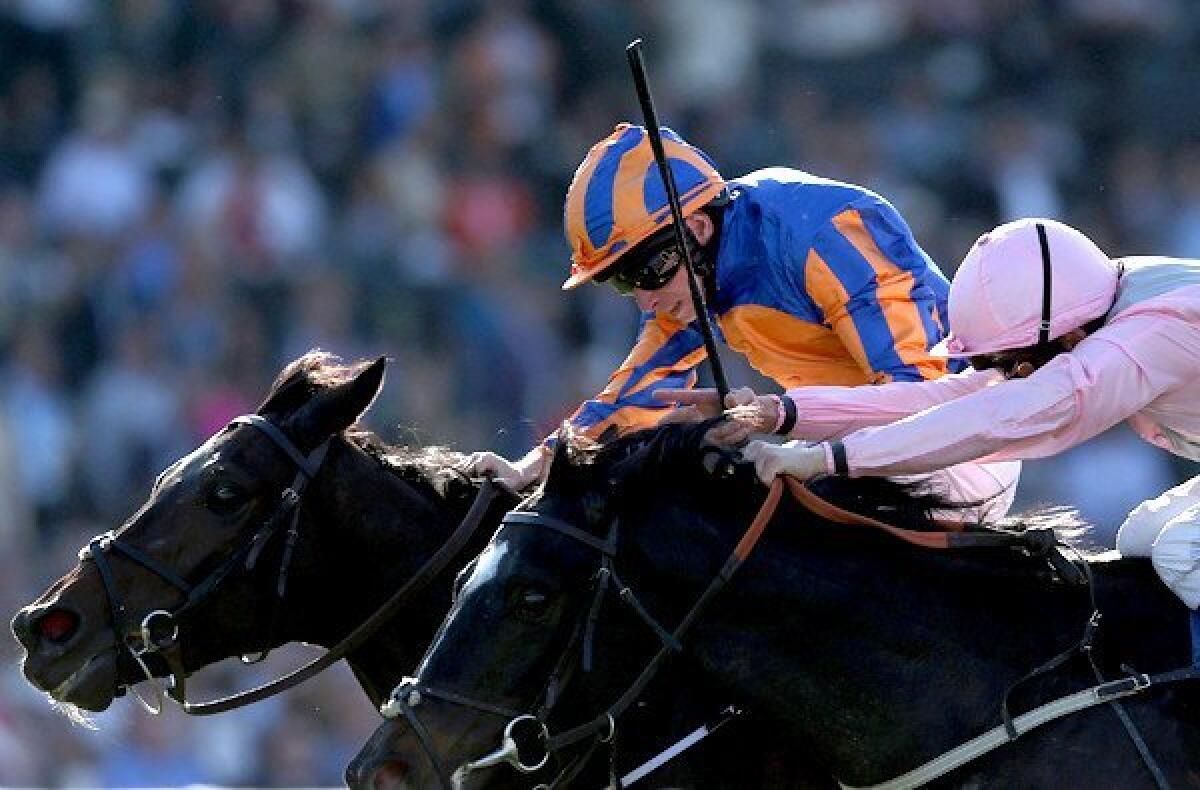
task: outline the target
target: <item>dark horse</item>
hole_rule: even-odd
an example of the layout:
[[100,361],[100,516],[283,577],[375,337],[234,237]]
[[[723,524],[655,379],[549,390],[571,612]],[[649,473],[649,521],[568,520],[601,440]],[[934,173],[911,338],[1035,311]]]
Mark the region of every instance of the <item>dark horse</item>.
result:
[[[486,784],[500,758],[535,763],[567,726],[594,720],[596,734],[622,742],[622,721],[606,722],[602,712],[623,693],[663,641],[651,623],[672,630],[717,574],[765,495],[745,464],[723,479],[701,470],[703,426],[668,426],[591,451],[571,450],[562,441],[543,490],[517,509],[538,514],[521,522],[510,514],[475,567],[413,678],[405,681],[385,708],[390,715],[353,762],[347,775],[359,786],[378,788],[400,773],[415,786]],[[681,664],[666,664],[664,674],[689,665],[742,704],[772,717],[784,737],[808,753],[843,785],[866,786],[890,780],[1001,724],[1000,703],[1009,687],[1047,659],[1077,643],[1092,610],[1087,586],[1066,579],[1043,558],[1009,548],[938,551],[913,546],[871,528],[836,525],[785,499],[756,549],[724,590],[708,603],[683,642]],[[1111,706],[1104,704],[1046,723],[937,780],[945,787],[1154,786],[1148,770]],[[1189,663],[1186,612],[1162,587],[1144,561],[1093,556],[1088,560],[1103,621],[1090,651],[1105,679],[1125,677],[1124,664],[1152,674]],[[1200,787],[1200,731],[1193,687],[1178,682],[1125,698],[1122,703],[1171,785]],[[827,498],[865,514],[929,531],[928,502],[885,480],[829,480],[819,487]],[[1080,654],[1017,688],[1011,699],[1014,715],[1099,682]],[[594,704],[584,712],[546,712],[547,687],[552,676]],[[640,614],[597,591],[611,546],[610,576],[635,594]],[[748,771],[758,758],[752,750],[739,758]],[[519,712],[540,714],[509,724]]]
[[[452,469],[461,456],[436,447],[414,450],[386,447],[374,435],[350,429],[376,396],[383,382],[385,360],[351,367],[339,366],[331,356],[313,351],[284,368],[258,412],[306,454],[330,440],[321,467],[302,496],[283,602],[275,602],[286,539],[277,533],[259,549],[251,571],[238,562],[202,602],[180,618],[178,644],[183,667],[188,673],[229,656],[252,654],[293,640],[331,647],[362,622],[429,558],[463,518],[479,487]],[[253,424],[232,423],[161,474],[146,502],[114,535],[120,542],[193,586],[220,567],[272,513],[297,472],[297,462]],[[183,597],[179,587],[128,556],[106,551],[112,581],[106,586],[95,560],[82,561],[13,618],[12,630],[26,651],[22,667],[28,681],[63,703],[95,712],[109,707],[115,695],[146,677],[128,650],[118,644],[131,634],[115,634],[110,602],[118,595],[132,631],[149,611],[178,607]],[[382,629],[347,658],[364,691],[376,705],[419,656],[448,605],[454,571],[479,551],[514,498],[497,502],[462,557],[404,607],[399,627]],[[146,656],[147,667],[159,677],[168,671],[156,654]]]
[[[330,647],[365,620],[429,559],[462,520],[480,487],[454,470],[463,457],[442,448],[396,449],[353,427],[383,385],[384,361],[346,367],[327,354],[309,353],[282,370],[257,414],[276,425],[306,455],[331,440],[320,468],[302,498],[284,602],[274,601],[286,541],[280,533],[268,541],[249,571],[239,562],[202,603],[179,618],[178,646],[184,671],[190,673],[230,656],[252,654],[293,640]],[[150,559],[153,564],[195,585],[222,566],[270,515],[298,470],[296,460],[255,426],[235,422],[162,473],[145,504],[114,534],[121,544]],[[14,617],[11,629],[26,650],[22,668],[29,682],[65,705],[98,712],[145,675],[114,632],[112,598],[94,559],[81,562]],[[501,497],[458,559],[347,659],[364,690],[376,707],[419,658],[450,605],[454,571],[482,549],[515,497]],[[111,590],[119,596],[132,631],[151,610],[177,608],[184,596],[178,588],[142,564],[108,551]],[[744,726],[725,729],[715,739],[728,753],[770,741]],[[686,707],[689,685],[679,700],[662,702],[646,720],[648,731],[664,740],[672,729],[671,719],[656,712]],[[144,658],[151,673],[162,678],[169,670],[157,654]],[[691,759],[691,775],[713,776],[713,771]],[[716,711],[716,701],[695,707],[700,718]],[[699,721],[684,717],[678,726],[690,731]],[[725,765],[719,748],[713,762]]]

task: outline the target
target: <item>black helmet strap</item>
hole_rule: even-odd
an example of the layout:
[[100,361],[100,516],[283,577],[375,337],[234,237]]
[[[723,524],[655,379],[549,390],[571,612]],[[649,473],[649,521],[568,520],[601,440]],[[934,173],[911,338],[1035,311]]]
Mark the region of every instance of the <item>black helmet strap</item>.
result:
[[1051,307],[1052,293],[1052,268],[1048,241],[1045,226],[1039,222],[1036,226],[1041,253],[1043,272],[1043,291],[1041,321],[1039,325],[1038,344],[1042,345],[1048,343],[1050,339]]

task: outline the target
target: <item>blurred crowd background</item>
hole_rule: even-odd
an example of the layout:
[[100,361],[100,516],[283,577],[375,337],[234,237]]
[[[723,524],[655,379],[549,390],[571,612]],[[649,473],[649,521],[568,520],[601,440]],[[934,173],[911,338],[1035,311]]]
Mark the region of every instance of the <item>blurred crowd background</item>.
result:
[[[520,454],[604,382],[633,340],[634,305],[602,287],[561,293],[568,252],[560,234],[562,196],[581,155],[621,119],[640,120],[622,49],[633,36],[644,35],[660,117],[713,156],[727,178],[776,163],[867,185],[893,200],[947,276],[979,232],[1024,214],[1058,217],[1083,228],[1111,254],[1200,254],[1200,5],[1186,0],[659,0],[651,3],[575,0],[0,0],[0,612],[5,618],[69,567],[86,537],[117,525],[143,500],[156,473],[239,413],[252,411],[281,366],[317,346],[351,359],[384,353],[392,359],[388,386],[368,420],[388,440]],[[0,637],[0,785],[337,784],[344,764],[374,726],[375,714],[346,672],[335,672],[280,700],[210,720],[152,719],[122,700],[89,731],[56,714],[19,677],[15,642]],[[1074,503],[1109,536],[1130,506],[1195,472],[1119,430],[1058,459],[1028,465],[1020,501]],[[208,673],[196,690],[215,693],[263,679],[250,669],[222,666]],[[732,381],[759,382],[730,356]]]

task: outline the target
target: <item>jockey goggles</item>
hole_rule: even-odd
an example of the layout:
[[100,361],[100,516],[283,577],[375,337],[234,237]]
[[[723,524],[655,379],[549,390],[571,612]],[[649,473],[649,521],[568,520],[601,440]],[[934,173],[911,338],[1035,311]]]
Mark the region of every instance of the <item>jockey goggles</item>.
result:
[[[621,294],[630,294],[635,290],[652,291],[660,289],[669,283],[683,264],[683,255],[675,240],[673,227],[668,227],[628,252],[616,266],[595,276],[595,281],[610,284]],[[688,233],[689,246],[696,247]]]

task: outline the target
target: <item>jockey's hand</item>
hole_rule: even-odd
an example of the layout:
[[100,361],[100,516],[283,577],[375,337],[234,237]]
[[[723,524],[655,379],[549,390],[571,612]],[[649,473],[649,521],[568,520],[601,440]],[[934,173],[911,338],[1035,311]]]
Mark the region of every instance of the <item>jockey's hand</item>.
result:
[[[716,389],[704,388],[695,389],[665,388],[653,392],[656,400],[675,403],[679,407],[659,423],[696,422],[718,416],[723,412]],[[758,396],[747,386],[730,392],[726,395],[725,407],[730,408],[753,404]]]
[[473,453],[457,468],[470,477],[490,477],[514,493],[518,493],[536,481],[542,473],[547,455],[540,445],[520,460],[513,462],[495,453],[485,451]]
[[724,413],[725,420],[712,428],[706,436],[707,440],[714,444],[725,446],[739,446],[747,441],[752,435],[773,433],[781,418],[782,405],[778,396],[755,396],[752,402],[726,409]]
[[756,440],[751,442],[741,451],[743,458],[754,463],[759,478],[768,485],[779,475],[791,476],[803,480],[809,479],[828,473],[825,449],[819,445],[804,445],[797,442],[790,442],[780,445]]

